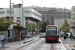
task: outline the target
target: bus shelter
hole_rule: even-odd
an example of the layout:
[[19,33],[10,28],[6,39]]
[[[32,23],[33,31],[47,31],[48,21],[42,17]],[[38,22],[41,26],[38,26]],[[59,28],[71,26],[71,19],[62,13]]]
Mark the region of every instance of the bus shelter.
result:
[[23,35],[25,35],[27,31],[27,28],[22,27],[18,26],[13,26],[12,35],[13,41],[18,41],[23,39],[22,36]]

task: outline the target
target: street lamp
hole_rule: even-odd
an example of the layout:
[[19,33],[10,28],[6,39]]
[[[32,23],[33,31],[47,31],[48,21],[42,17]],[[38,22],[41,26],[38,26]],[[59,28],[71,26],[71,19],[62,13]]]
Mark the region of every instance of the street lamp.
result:
[[[8,29],[8,33],[9,31],[8,36],[8,41],[11,42],[12,40],[12,31],[11,22],[10,25]],[[10,22],[11,20],[11,0],[10,1],[10,8],[9,6],[10,10]]]
[[24,22],[25,24],[24,19],[25,19],[23,15],[23,0],[22,1],[22,27],[24,27]]
[[[10,26],[9,28],[8,28],[10,32],[9,35],[9,39],[8,39],[11,43],[12,39],[12,34],[13,24],[12,26],[10,22]],[[10,20],[11,22],[11,0],[10,1]]]

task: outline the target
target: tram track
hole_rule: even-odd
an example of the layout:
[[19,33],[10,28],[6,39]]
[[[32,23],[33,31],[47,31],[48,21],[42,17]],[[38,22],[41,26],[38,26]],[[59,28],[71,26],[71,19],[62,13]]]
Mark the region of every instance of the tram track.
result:
[[52,44],[51,42],[50,49],[51,50],[52,50]]
[[31,44],[39,40],[40,39],[36,39],[38,40],[32,41],[23,46],[16,49],[14,50],[19,50],[24,47],[29,45],[30,44]]

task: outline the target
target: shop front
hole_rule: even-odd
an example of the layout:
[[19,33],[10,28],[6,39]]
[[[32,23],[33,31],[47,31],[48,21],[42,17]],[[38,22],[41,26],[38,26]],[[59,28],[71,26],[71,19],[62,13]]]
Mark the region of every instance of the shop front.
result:
[[13,26],[12,33],[12,37],[13,41],[17,41],[25,39],[23,38],[25,37],[21,37],[26,34],[27,30],[28,29],[23,27],[17,26]]

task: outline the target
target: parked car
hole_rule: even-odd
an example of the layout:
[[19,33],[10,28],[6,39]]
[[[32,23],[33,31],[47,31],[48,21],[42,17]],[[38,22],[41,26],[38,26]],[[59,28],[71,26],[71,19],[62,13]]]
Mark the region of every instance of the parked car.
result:
[[39,33],[39,37],[42,38],[44,38],[46,34],[45,32],[41,32],[43,33]]
[[43,37],[43,33],[40,33],[39,36],[41,39]]
[[44,32],[43,35],[44,39],[46,35],[46,32]]
[[31,36],[32,35],[28,34],[27,33],[26,38],[30,38]]

